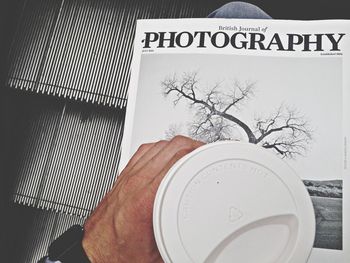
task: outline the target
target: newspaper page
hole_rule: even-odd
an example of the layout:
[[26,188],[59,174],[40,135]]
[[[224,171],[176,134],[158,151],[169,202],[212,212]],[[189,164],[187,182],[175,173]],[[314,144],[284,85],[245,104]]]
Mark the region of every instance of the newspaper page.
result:
[[142,143],[168,139],[180,134],[210,143],[219,140],[240,140],[258,144],[285,160],[303,180],[310,194],[315,209],[316,225],[316,236],[313,250],[309,259],[310,263],[350,262],[350,175],[348,165],[348,149],[350,134],[350,22],[345,20],[311,21],[209,19],[139,20],[136,34],[122,155],[122,168]]

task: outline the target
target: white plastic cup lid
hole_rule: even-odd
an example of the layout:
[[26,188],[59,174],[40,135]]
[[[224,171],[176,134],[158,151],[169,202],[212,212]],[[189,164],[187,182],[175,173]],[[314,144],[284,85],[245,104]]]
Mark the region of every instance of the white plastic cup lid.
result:
[[155,201],[153,219],[154,232],[158,248],[163,259],[167,263],[234,263],[301,263],[307,261],[313,245],[315,233],[315,217],[310,197],[303,183],[293,170],[282,160],[267,150],[253,144],[238,142],[219,142],[200,147],[177,162],[169,171],[163,180],[158,190]]

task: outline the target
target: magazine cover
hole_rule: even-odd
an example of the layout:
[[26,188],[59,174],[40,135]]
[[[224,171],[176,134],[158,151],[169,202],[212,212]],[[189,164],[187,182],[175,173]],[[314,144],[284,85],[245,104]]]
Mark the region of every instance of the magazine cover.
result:
[[137,27],[131,81],[125,127],[121,166],[125,166],[127,161],[142,143],[172,138],[177,135],[185,135],[208,143],[223,140],[239,140],[256,144],[274,153],[290,165],[302,179],[311,197],[315,209],[316,227],[316,238],[309,262],[313,263],[332,262],[350,262],[349,197],[348,140],[350,132],[350,82],[348,73],[350,64],[350,21],[308,21],[206,19],[168,20],[139,20]]

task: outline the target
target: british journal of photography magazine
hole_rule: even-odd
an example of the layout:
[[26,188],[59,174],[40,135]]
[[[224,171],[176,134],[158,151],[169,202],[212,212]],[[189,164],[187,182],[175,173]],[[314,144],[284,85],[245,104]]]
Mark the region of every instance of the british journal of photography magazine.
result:
[[285,160],[300,176],[309,192],[315,209],[316,225],[316,237],[309,263],[350,262],[350,209],[348,155],[348,139],[350,135],[350,22],[345,20],[311,21],[251,20],[217,19],[190,19],[170,20],[139,20],[136,33],[130,86],[121,163],[121,168],[142,143],[171,138],[176,135],[183,135],[207,142],[223,140],[238,140],[257,144]]

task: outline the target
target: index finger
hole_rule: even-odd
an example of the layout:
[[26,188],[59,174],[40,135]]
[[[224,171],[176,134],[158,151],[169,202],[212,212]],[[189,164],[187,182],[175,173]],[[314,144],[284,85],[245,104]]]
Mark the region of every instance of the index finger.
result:
[[190,152],[199,147],[205,143],[198,141],[196,141],[187,137],[181,136],[176,136],[160,151],[156,155],[137,171],[134,176],[138,176],[146,179],[146,183],[147,183],[159,174],[164,168],[169,166],[169,162],[175,159],[179,159],[185,154]]

